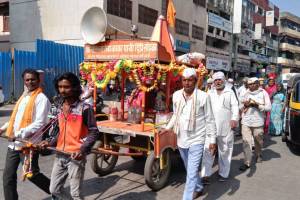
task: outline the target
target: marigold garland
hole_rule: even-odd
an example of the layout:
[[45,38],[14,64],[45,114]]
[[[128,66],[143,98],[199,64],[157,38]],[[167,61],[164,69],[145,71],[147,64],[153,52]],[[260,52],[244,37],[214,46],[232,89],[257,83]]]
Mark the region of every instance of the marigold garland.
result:
[[[97,88],[105,89],[107,85],[111,79],[115,79],[117,75],[119,75],[122,69],[126,72],[130,80],[135,82],[140,89],[146,92],[151,91],[156,88],[158,84],[158,80],[163,84],[167,83],[166,82],[167,73],[171,71],[175,77],[182,74],[182,71],[188,66],[184,65],[179,65],[175,63],[170,63],[169,65],[146,62],[138,63],[131,60],[119,60],[108,62],[84,62],[80,64],[80,74],[82,79],[92,83],[93,81]],[[208,73],[205,67],[202,63],[197,69],[199,76],[203,76]],[[148,79],[154,80],[154,83],[148,87],[141,83]]]

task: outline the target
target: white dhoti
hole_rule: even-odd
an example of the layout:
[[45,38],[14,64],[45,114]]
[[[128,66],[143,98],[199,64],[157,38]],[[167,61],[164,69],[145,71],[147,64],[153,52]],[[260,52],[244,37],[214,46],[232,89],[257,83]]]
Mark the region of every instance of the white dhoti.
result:
[[[232,131],[231,133],[227,134],[227,136],[217,136],[218,156],[219,175],[225,178],[229,176],[230,169],[233,150],[234,138]],[[206,140],[204,148],[202,164],[201,175],[203,177],[208,177],[212,175],[212,169],[215,157],[214,155],[213,157],[209,150],[209,140]]]

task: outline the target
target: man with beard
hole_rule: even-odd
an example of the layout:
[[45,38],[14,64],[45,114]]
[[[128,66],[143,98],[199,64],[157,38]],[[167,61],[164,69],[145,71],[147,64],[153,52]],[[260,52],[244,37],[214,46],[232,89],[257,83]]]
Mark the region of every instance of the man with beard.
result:
[[[86,156],[90,151],[95,142],[99,138],[99,133],[97,128],[93,110],[90,105],[85,103],[80,100],[80,96],[82,92],[79,79],[75,74],[69,72],[62,75],[55,80],[55,87],[60,96],[63,98],[62,107],[58,108],[58,112],[59,134],[50,140],[44,141],[40,144],[41,147],[52,146],[56,145],[56,149],[60,152],[65,152],[65,154],[57,153],[55,159],[51,177],[50,190],[51,193],[60,199],[70,199],[79,200],[83,199],[81,192],[81,187],[83,180],[86,161]],[[67,178],[70,180],[70,191],[71,195],[64,189],[64,185]]]
[[[217,72],[213,75],[214,85],[214,89],[208,92],[211,100],[213,114],[215,118],[217,130],[217,140],[218,153],[219,177],[219,181],[226,181],[229,175],[234,141],[234,135],[232,129],[236,127],[238,123],[239,115],[238,101],[234,93],[230,87],[225,87],[225,77],[223,72]],[[204,184],[209,184],[209,178],[212,173],[212,168],[214,161],[214,155],[210,153],[209,146],[209,140],[207,140],[204,147],[203,160],[202,165],[201,176],[202,174]]]
[[172,117],[165,130],[162,130],[161,132],[173,130],[177,135],[177,143],[180,154],[185,166],[187,175],[186,178],[186,183],[183,196],[183,200],[189,200],[197,198],[203,193],[203,186],[198,171],[202,156],[206,136],[209,140],[209,147],[210,151],[214,152],[216,148],[215,142],[216,132],[215,122],[212,110],[211,102],[209,96],[204,92],[196,88],[197,82],[197,77],[196,70],[192,68],[187,68],[183,70],[182,81],[183,89],[176,91],[173,95],[173,107],[174,112]]
[[241,172],[247,170],[250,166],[252,158],[251,143],[251,137],[254,137],[255,148],[256,162],[261,164],[262,160],[262,156],[263,136],[264,130],[265,112],[271,111],[271,104],[269,96],[267,92],[263,89],[259,88],[259,82],[257,78],[253,77],[248,80],[248,86],[249,88],[243,98],[241,102],[240,108],[242,109],[242,132],[243,142],[244,160],[244,164],[240,168]]
[[[47,97],[43,93],[41,88],[39,87],[40,83],[39,73],[32,69],[27,69],[21,74],[24,81],[25,88],[24,92],[17,102],[10,118],[10,121],[0,128],[0,135],[6,131],[6,136],[10,138],[19,138],[26,139],[30,137],[44,125],[47,123],[47,116],[50,109],[50,103]],[[17,170],[20,162],[23,162],[24,156],[22,153],[23,144],[16,141],[14,142],[10,142],[7,151],[5,167],[3,173],[3,182],[4,196],[6,200],[18,200],[17,185]],[[50,195],[49,188],[50,180],[39,171],[38,161],[39,153],[35,151],[33,154],[31,165],[33,176],[27,178],[33,183]]]

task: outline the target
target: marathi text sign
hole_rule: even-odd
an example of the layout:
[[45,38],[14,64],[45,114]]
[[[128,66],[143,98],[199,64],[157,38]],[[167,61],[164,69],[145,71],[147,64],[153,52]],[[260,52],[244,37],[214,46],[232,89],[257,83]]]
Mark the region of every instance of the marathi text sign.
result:
[[222,17],[210,12],[208,14],[208,24],[213,27],[216,27],[222,30],[232,33],[232,23],[229,21],[223,18]]
[[207,69],[216,70],[222,70],[229,71],[230,69],[230,62],[229,60],[225,60],[211,57],[207,57],[206,61],[206,65]]
[[106,61],[104,60],[121,59],[125,59],[123,58],[134,60],[149,60],[158,58],[158,44],[157,42],[134,40],[118,40],[112,41],[102,42],[96,45],[88,45],[90,44],[85,45],[84,54],[84,58],[87,60],[101,60]]

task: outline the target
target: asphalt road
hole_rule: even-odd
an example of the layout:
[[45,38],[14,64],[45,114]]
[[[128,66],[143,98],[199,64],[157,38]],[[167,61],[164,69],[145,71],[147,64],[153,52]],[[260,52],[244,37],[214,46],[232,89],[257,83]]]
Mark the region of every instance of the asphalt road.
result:
[[[254,165],[249,171],[241,173],[238,169],[242,161],[242,145],[240,137],[236,137],[231,172],[229,181],[223,183],[217,182],[217,166],[214,167],[215,173],[212,178],[212,184],[205,189],[205,195],[199,199],[212,200],[218,199],[231,200],[289,200],[300,199],[300,157],[291,152],[284,142],[282,143],[280,137],[265,138],[265,147],[263,151],[263,163]],[[91,199],[145,200],[174,200],[181,199],[185,181],[185,171],[178,156],[174,155],[171,176],[167,186],[158,192],[152,192],[145,183],[143,175],[144,162],[136,162],[127,157],[120,157],[114,172],[109,175],[103,177],[99,177],[91,170],[89,162],[87,163],[83,189],[85,199]],[[19,199],[24,200],[33,200],[50,199],[48,195],[44,193],[28,181],[21,182],[19,177],[18,184]],[[40,157],[40,167],[42,172],[50,176],[52,168],[53,156]],[[7,143],[4,139],[0,139],[0,176],[2,177],[7,147]],[[12,106],[0,107],[0,126],[7,120],[12,108]],[[0,180],[0,199],[4,199],[3,195],[2,178]],[[21,167],[18,174],[21,175]]]

